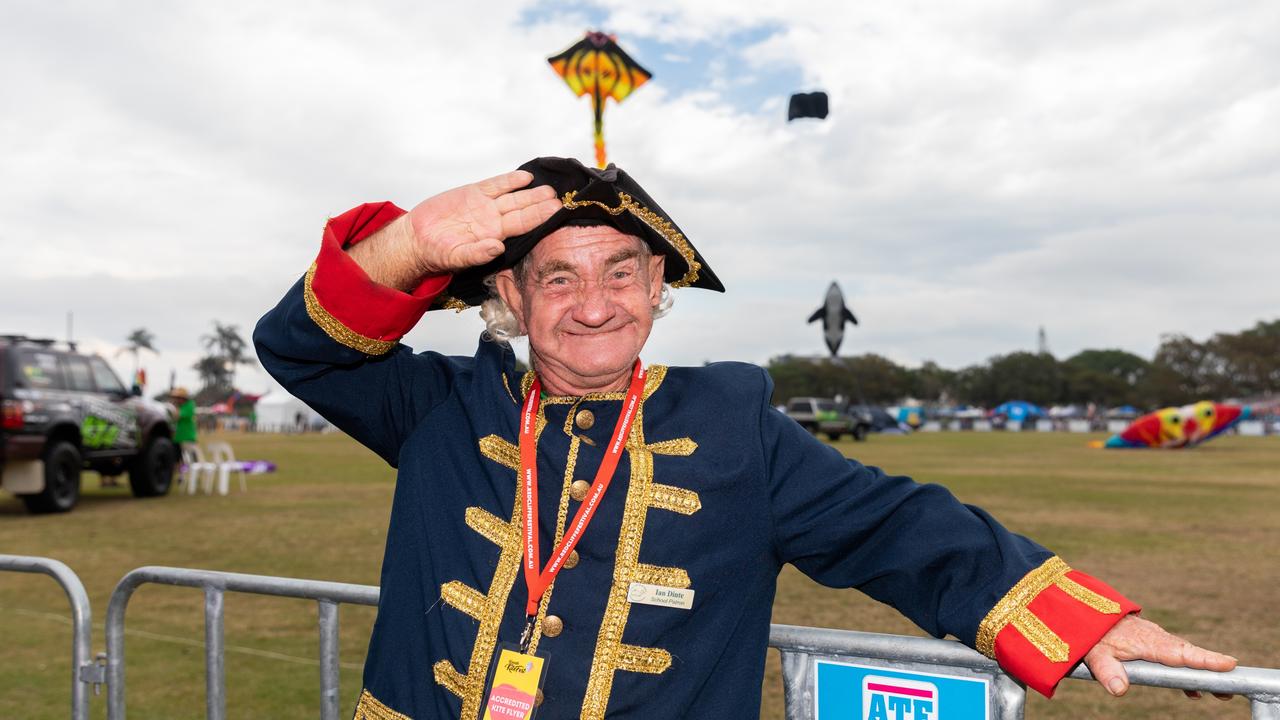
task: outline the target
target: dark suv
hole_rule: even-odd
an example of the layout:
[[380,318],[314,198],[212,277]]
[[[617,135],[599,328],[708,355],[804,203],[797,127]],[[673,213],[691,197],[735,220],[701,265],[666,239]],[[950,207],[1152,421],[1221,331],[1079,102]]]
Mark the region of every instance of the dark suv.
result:
[[82,469],[90,469],[104,476],[116,476],[128,471],[131,490],[136,497],[160,496],[169,491],[176,462],[176,450],[172,440],[173,410],[170,406],[145,399],[129,392],[102,357],[78,353],[73,346],[56,347],[54,341],[0,334],[0,488],[21,497],[29,510],[37,513],[70,511],[79,500]]

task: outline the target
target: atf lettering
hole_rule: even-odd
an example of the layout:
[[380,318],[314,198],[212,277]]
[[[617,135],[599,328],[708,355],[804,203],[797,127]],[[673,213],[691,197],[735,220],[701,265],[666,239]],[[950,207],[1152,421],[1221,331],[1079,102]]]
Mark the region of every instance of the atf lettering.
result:
[[934,720],[933,711],[933,701],[925,699],[915,699],[897,696],[887,696],[879,694],[872,694],[870,699],[865,720]]

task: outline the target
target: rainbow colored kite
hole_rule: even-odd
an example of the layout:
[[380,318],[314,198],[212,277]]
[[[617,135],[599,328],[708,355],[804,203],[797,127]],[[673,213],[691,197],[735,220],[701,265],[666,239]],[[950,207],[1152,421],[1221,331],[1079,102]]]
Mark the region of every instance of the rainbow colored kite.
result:
[[1124,430],[1108,439],[1102,446],[1108,448],[1182,448],[1195,446],[1220,434],[1251,415],[1250,407],[1203,401],[1177,408],[1165,408],[1138,418]]
[[650,79],[652,75],[639,65],[616,44],[616,37],[597,32],[588,32],[584,38],[561,53],[547,59],[552,67],[564,80],[577,96],[591,95],[594,118],[594,132],[596,161],[599,168],[606,168],[606,155],[603,131],[603,112],[606,99],[611,97],[619,104],[634,90]]

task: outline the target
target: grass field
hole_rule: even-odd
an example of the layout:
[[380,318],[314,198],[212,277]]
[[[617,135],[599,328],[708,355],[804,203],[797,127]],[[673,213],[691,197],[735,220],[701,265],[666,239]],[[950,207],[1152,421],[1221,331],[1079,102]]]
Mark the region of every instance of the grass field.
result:
[[[964,501],[984,506],[1014,530],[1033,536],[1081,569],[1101,577],[1144,605],[1146,615],[1194,641],[1230,652],[1246,665],[1280,667],[1280,623],[1275,620],[1274,599],[1280,584],[1280,438],[1222,438],[1191,452],[1091,451],[1078,434],[950,434],[876,438],[839,447],[864,462],[948,486]],[[86,474],[83,503],[70,515],[32,517],[14,497],[0,497],[0,552],[57,558],[77,572],[90,594],[95,620],[94,651],[103,650],[101,625],[110,591],[125,572],[143,565],[167,565],[376,584],[394,478],[393,471],[344,436],[231,435],[239,457],[278,462],[279,473],[250,479],[249,493],[219,497],[178,495],[149,501],[133,500],[125,489],[99,489],[96,475]],[[229,718],[304,718],[317,716],[318,674],[314,603],[228,594],[225,605]],[[149,585],[138,590],[128,607],[128,709],[137,718],[200,718],[204,712],[202,595],[197,590]],[[45,576],[0,573],[0,718],[66,718],[69,704],[69,617],[63,592]],[[1126,699],[1112,700],[1092,684],[1067,682],[1053,701],[1031,697],[1028,718],[1249,717],[1246,701],[1186,700],[1176,691],[1136,688]],[[788,568],[780,579],[774,622],[919,635],[919,631],[886,608],[854,592],[826,589]],[[360,682],[360,667],[373,617],[372,608],[342,607],[343,714],[349,717]],[[762,718],[782,718],[781,684],[776,657],[769,657]],[[93,717],[105,718],[105,700],[95,699]]]

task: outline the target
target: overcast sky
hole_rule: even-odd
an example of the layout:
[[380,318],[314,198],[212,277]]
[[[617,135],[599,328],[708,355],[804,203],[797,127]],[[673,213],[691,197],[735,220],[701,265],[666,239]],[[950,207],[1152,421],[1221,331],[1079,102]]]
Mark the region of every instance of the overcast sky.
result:
[[[655,78],[605,114],[610,158],[635,176],[671,214],[728,287],[728,295],[678,290],[674,313],[658,323],[644,359],[671,365],[825,352],[820,327],[803,323],[836,279],[863,325],[847,334],[844,353],[877,352],[909,366],[930,359],[954,368],[1034,346],[1041,325],[1059,358],[1086,348],[1118,347],[1150,357],[1164,332],[1206,337],[1280,315],[1280,3],[1221,0],[1211,2],[964,0],[943,3],[674,1],[575,3],[509,2],[19,2],[0,5],[0,74],[6,99],[0,121],[0,330],[63,338],[72,311],[75,339],[109,357],[126,378],[132,361],[113,355],[133,327],[151,329],[162,354],[145,358],[153,391],[177,368],[179,384],[196,385],[191,366],[214,319],[250,332],[257,319],[312,262],[324,219],[361,202],[390,199],[405,207],[441,190],[508,170],[536,155],[592,156],[590,103],[574,96],[544,61],[594,28],[610,32]],[[475,310],[431,313],[405,340],[415,348],[470,353],[481,325]],[[821,89],[832,98],[828,120],[785,122],[788,94]],[[252,393],[270,388],[261,370],[245,369],[238,384]]]

